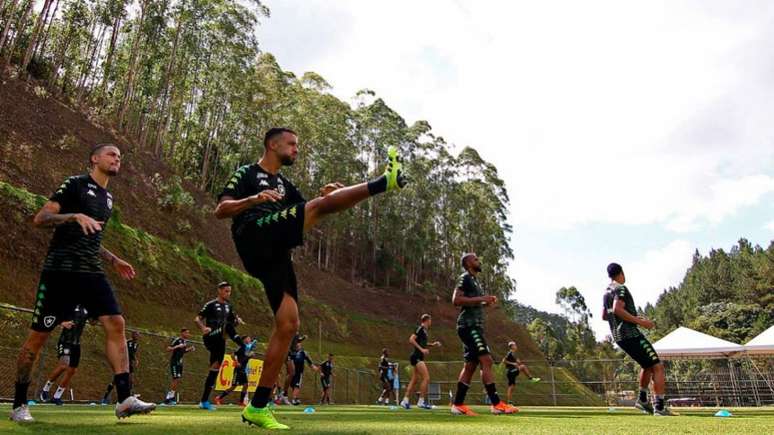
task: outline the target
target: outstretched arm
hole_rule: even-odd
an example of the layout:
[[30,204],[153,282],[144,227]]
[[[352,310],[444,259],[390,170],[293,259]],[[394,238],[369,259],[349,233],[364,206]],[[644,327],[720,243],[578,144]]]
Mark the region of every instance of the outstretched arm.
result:
[[214,212],[216,218],[221,219],[232,217],[258,204],[265,202],[275,202],[282,199],[282,195],[275,190],[265,190],[257,194],[241,199],[235,199],[230,196],[223,196],[220,201]]
[[454,306],[471,306],[478,305],[482,303],[491,305],[497,302],[497,298],[491,295],[481,296],[472,296],[474,297],[465,296],[461,288],[454,289],[452,301]]

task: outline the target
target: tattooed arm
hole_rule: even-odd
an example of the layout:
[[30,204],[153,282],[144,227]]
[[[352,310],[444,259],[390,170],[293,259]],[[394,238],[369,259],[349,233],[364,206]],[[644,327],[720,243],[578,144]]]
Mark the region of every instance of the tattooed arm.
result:
[[111,264],[121,276],[125,279],[132,279],[135,277],[136,273],[131,264],[125,261],[118,257],[107,249],[101,246],[99,251],[100,255],[104,261]]
[[104,222],[97,221],[90,217],[83,214],[77,213],[60,214],[61,206],[58,202],[48,200],[36,215],[33,220],[33,224],[37,227],[54,227],[69,222],[75,222],[79,224],[86,235],[94,234],[102,230],[102,225]]

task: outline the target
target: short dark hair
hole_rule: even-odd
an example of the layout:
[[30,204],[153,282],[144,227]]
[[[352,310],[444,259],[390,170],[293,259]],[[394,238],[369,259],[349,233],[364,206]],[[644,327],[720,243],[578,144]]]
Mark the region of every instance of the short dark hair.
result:
[[181,328],[180,331],[182,333],[190,330],[188,329],[190,328]]
[[622,266],[616,263],[610,263],[607,267],[607,271],[609,278],[613,279],[621,273],[623,272]]
[[267,148],[270,141],[276,137],[281,135],[284,133],[289,133],[293,134],[297,136],[296,132],[289,128],[283,127],[276,127],[269,129],[266,133],[264,137],[264,147]]
[[221,281],[217,286],[218,290],[219,289],[226,287],[230,287],[231,286],[229,282],[227,281]]
[[461,262],[461,267],[466,270],[467,270],[467,260],[471,257],[475,255],[474,253],[470,252],[466,253],[464,253],[461,257],[460,264]]
[[429,314],[424,314],[420,317],[420,321],[422,322],[426,322],[424,321],[431,319],[431,315]]
[[332,357],[335,355],[331,353],[330,354],[329,352],[328,357]]
[[114,147],[119,148],[114,143],[106,142],[102,143],[99,143],[93,146],[91,149],[89,156],[89,165],[91,165],[91,158],[99,153],[103,148],[110,147]]

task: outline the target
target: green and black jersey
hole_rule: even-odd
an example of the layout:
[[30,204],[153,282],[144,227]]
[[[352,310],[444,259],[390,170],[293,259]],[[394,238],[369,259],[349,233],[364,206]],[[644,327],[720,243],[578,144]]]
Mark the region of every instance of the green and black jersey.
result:
[[306,201],[298,190],[287,178],[279,174],[271,174],[267,172],[256,163],[239,167],[220,194],[218,199],[227,196],[237,199],[243,199],[257,194],[265,190],[275,190],[284,197],[280,200],[275,202],[268,201],[254,206],[233,217],[232,224],[232,235],[238,235],[245,224],[255,222],[260,219],[286,209],[291,206]]
[[[77,222],[68,222],[56,227],[43,266],[44,271],[82,272],[89,273],[103,273],[99,252],[104,231],[100,231],[86,236]],[[80,213],[102,222],[106,225],[112,214],[113,200],[111,193],[102,187],[87,174],[69,177],[48,200],[60,204],[60,214]]]
[[63,347],[68,347],[80,345],[80,339],[88,318],[88,314],[86,309],[81,305],[77,305],[74,311],[72,318],[67,320],[74,322],[72,328],[63,328],[58,341],[58,346]]
[[613,339],[616,343],[627,339],[640,337],[642,334],[637,325],[619,318],[614,313],[614,309],[615,301],[621,299],[624,303],[624,307],[627,312],[633,316],[637,316],[637,310],[631,294],[627,287],[614,281],[608,287],[604,299],[604,306]]
[[[414,334],[416,336],[415,340],[418,345],[423,349],[427,349],[428,345],[428,335],[427,331],[425,327],[420,324]],[[413,346],[413,353],[421,358],[423,355],[420,350]]]
[[236,325],[236,315],[232,304],[228,300],[222,303],[216,298],[206,303],[199,312],[198,316],[202,318],[206,326],[210,328],[211,330],[207,337],[223,336],[227,325]]
[[170,365],[181,365],[184,356],[187,352],[189,342],[181,337],[177,337],[171,342],[170,346],[173,347],[181,345],[181,344],[186,346],[174,349],[171,356],[170,361]]
[[327,360],[323,362],[322,362],[319,367],[320,367],[321,376],[324,378],[329,378],[332,374],[333,368],[333,364],[331,361]]
[[[483,329],[484,325],[484,313],[482,303],[468,306],[462,306],[457,321],[457,328],[474,328]],[[471,273],[465,272],[460,277],[456,288],[464,293],[462,294],[467,297],[475,297],[486,296],[477,280]]]

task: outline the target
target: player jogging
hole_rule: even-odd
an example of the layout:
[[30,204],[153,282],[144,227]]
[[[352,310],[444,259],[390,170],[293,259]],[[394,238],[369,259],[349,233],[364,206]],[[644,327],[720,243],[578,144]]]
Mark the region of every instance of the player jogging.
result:
[[389,404],[391,395],[393,391],[394,373],[394,364],[389,361],[388,356],[388,351],[386,348],[382,350],[382,354],[380,358],[378,367],[379,371],[380,379],[382,386],[382,391],[377,401],[378,404]]
[[296,333],[290,343],[286,365],[286,376],[284,384],[284,389],[280,391],[279,395],[275,403],[280,404],[291,405],[289,397],[290,395],[291,383],[295,375],[295,356],[298,343],[302,343],[308,336],[298,333]]
[[330,392],[332,377],[336,375],[333,374],[333,369],[334,355],[329,352],[327,360],[319,364],[321,388],[322,389],[320,401],[321,405],[326,403],[329,405],[331,404],[330,397]]
[[[49,376],[46,383],[41,391],[40,396],[41,402],[48,402],[50,399],[51,403],[58,405],[62,405],[63,403],[61,398],[63,394],[69,387],[71,380],[77,371],[79,364],[81,352],[80,345],[80,338],[89,315],[83,306],[77,305],[70,319],[62,322],[62,330],[57,345],[57,351],[59,360],[58,364]],[[53,399],[49,398],[49,391],[52,385],[64,373],[64,377],[54,394]]]
[[315,371],[319,369],[312,361],[303,348],[301,342],[296,343],[296,349],[294,355],[294,376],[291,382],[290,386],[292,390],[292,405],[300,405],[301,403],[298,397],[300,393],[300,390],[303,378],[304,367],[307,362]]
[[247,271],[262,282],[270,305],[275,315],[274,328],[267,349],[262,373],[250,406],[246,407],[242,414],[242,420],[268,429],[288,429],[286,425],[277,422],[267,405],[272,389],[284,362],[290,343],[300,326],[297,301],[297,284],[290,251],[303,243],[303,233],[318,224],[325,216],[349,209],[372,196],[403,187],[402,166],[393,147],[388,150],[389,163],[383,175],[369,182],[347,187],[339,183],[332,183],[320,188],[320,197],[307,201],[289,180],[279,173],[281,167],[293,164],[298,154],[298,136],[288,128],[271,128],[264,137],[264,154],[258,162],[239,168],[221,192],[215,214],[218,218],[232,218],[232,235],[238,252]]
[[417,381],[421,378],[419,389],[419,398],[417,403],[417,407],[425,409],[432,409],[432,405],[426,401],[428,388],[430,379],[428,370],[424,360],[425,356],[429,354],[429,347],[441,346],[441,342],[437,341],[428,344],[428,330],[432,323],[432,317],[428,314],[423,314],[420,318],[420,324],[414,333],[410,336],[409,341],[413,348],[410,358],[410,362],[413,367],[411,378],[407,386],[404,397],[399,405],[406,409],[410,409],[410,399],[416,387]]
[[[665,369],[652,345],[639,329],[638,325],[648,329],[654,328],[655,324],[650,320],[638,316],[636,307],[631,294],[625,285],[626,279],[622,267],[616,263],[610,263],[607,268],[608,275],[611,280],[603,298],[603,319],[608,321],[613,339],[621,349],[641,366],[639,377],[640,390],[635,407],[645,413],[653,414],[657,416],[672,416],[677,415],[666,406],[664,397],[665,391]],[[648,386],[652,380],[655,393],[655,409],[648,399]]]
[[175,405],[177,401],[177,391],[183,375],[183,358],[185,354],[195,350],[195,346],[191,345],[189,341],[191,337],[190,329],[183,327],[180,331],[180,336],[173,339],[169,346],[167,346],[166,351],[171,353],[170,360],[170,374],[172,379],[169,390],[166,395],[163,403],[167,405]]
[[457,285],[453,293],[452,301],[455,306],[460,307],[460,313],[457,320],[457,332],[463,344],[463,353],[465,364],[459,376],[456,393],[451,410],[451,414],[472,416],[477,415],[464,404],[466,394],[475,371],[480,366],[482,381],[491,404],[490,409],[491,414],[512,414],[518,412],[518,409],[501,401],[497,394],[492,368],[493,360],[484,335],[484,307],[493,307],[497,302],[497,298],[492,295],[485,295],[476,277],[482,271],[480,261],[474,252],[462,255],[461,265],[465,272],[460,277]]
[[29,334],[18,355],[14,399],[10,419],[17,422],[34,422],[27,406],[27,396],[32,371],[41,349],[53,329],[71,315],[77,305],[81,305],[104,326],[106,341],[106,354],[111,366],[118,392],[118,401],[115,411],[116,417],[121,418],[140,413],[147,413],[155,409],[155,404],[143,402],[131,394],[132,387],[129,375],[129,364],[124,335],[125,322],[113,290],[102,268],[102,260],[112,265],[123,279],[132,279],[136,275],[133,267],[101,246],[103,229],[112,214],[113,198],[107,187],[111,177],[118,175],[120,169],[121,153],[116,145],[103,143],[95,146],[89,154],[89,171],[86,175],[73,176],[64,181],[36,215],[33,222],[36,227],[55,228],[44,264],[36,294],[36,300]]
[[238,387],[242,386],[239,403],[243,408],[247,403],[246,399],[248,392],[248,369],[249,361],[253,356],[255,347],[257,343],[250,336],[246,336],[242,338],[242,343],[237,350],[233,353],[235,363],[233,381],[231,386],[226,390],[216,396],[215,401],[216,405],[221,405],[224,398]]
[[533,377],[528,368],[516,355],[518,348],[514,341],[510,341],[508,344],[508,352],[501,362],[505,365],[508,385],[506,397],[506,403],[511,404],[512,393],[515,386],[516,380],[520,372],[524,372],[527,377],[534,383],[539,382],[541,378]]

